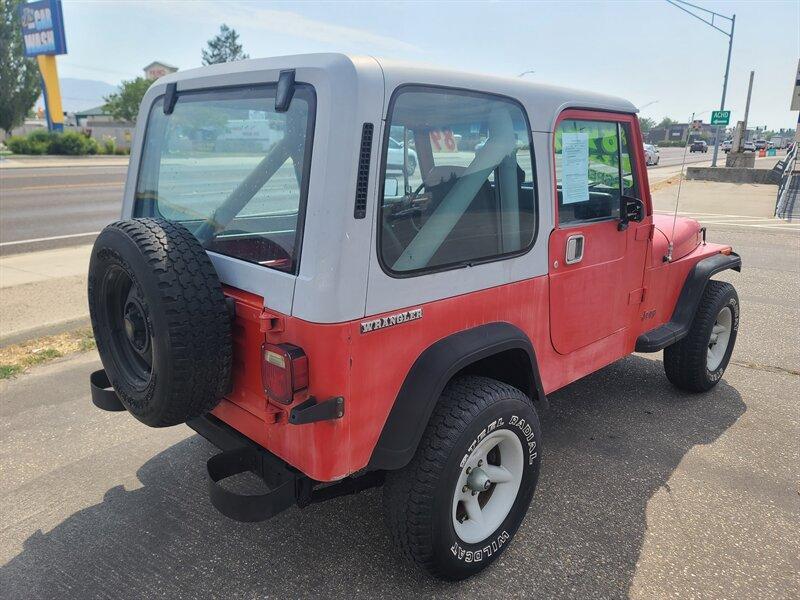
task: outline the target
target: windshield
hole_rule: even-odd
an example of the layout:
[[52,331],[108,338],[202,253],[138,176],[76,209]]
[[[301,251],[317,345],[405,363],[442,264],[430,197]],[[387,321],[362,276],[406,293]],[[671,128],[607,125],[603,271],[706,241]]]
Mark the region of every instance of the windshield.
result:
[[296,272],[301,238],[314,118],[314,92],[310,85],[297,84],[290,107],[286,112],[275,112],[275,84],[179,94],[172,114],[164,114],[162,97],[153,104],[148,120],[135,196],[134,217],[155,216],[183,223],[209,250],[286,272]]

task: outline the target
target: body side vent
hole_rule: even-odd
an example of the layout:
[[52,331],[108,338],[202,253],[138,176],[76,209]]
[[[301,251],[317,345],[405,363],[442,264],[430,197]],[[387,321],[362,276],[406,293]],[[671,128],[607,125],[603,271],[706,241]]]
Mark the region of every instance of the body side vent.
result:
[[369,179],[371,149],[373,137],[374,127],[373,123],[363,123],[357,177],[354,212],[354,218],[359,219],[363,219],[366,215],[367,199]]

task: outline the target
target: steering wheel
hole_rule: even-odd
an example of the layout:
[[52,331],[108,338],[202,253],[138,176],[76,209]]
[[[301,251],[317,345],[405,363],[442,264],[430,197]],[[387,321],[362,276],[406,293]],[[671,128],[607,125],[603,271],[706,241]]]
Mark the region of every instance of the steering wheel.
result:
[[[421,224],[416,221],[422,213],[422,210],[418,207],[409,206],[410,207],[397,211],[392,216],[394,220],[398,219],[408,217],[412,225],[416,231],[419,231]],[[403,200],[403,204],[409,204],[419,197],[423,189],[425,189],[425,182],[423,182]]]

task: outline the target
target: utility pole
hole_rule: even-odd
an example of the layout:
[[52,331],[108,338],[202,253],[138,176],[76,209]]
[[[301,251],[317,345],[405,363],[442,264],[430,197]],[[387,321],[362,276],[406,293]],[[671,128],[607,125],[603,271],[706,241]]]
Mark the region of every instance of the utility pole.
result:
[[[692,4],[683,0],[665,0],[669,3],[715,29],[728,37],[729,39],[727,58],[720,106],[720,110],[724,110],[731,58],[732,46],[735,23],[735,14],[730,17]],[[712,161],[712,167],[716,167],[719,147],[720,127],[722,126],[717,125],[715,131],[715,140]],[[730,24],[730,31],[727,31],[717,26],[715,22],[715,18],[727,20]],[[702,16],[693,11],[700,11],[708,16]]]
[[732,155],[729,155],[727,162],[728,166],[738,166],[736,162],[730,162],[732,156],[742,152],[743,145],[747,137],[747,127],[754,75],[754,71],[750,72],[748,89],[744,115],[744,119],[738,123],[734,131],[731,149]]

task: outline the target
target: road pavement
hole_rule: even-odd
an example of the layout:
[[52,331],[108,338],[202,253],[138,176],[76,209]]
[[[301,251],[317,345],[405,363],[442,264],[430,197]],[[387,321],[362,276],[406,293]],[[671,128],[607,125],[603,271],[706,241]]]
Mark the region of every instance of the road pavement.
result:
[[[715,218],[709,228],[709,240],[731,243],[744,259],[743,271],[719,276],[736,284],[741,300],[741,325],[733,362],[718,387],[704,395],[683,394],[665,380],[659,354],[631,356],[551,395],[551,409],[543,413],[543,465],[539,487],[526,520],[502,559],[489,570],[464,583],[450,584],[434,581],[406,562],[392,546],[381,522],[380,489],[285,513],[263,524],[238,524],[216,513],[207,499],[204,462],[216,451],[187,428],[149,429],[125,414],[103,412],[91,407],[87,375],[101,365],[93,352],[36,368],[15,380],[0,382],[0,507],[0,588],[3,598],[308,598],[466,598],[788,598],[800,597],[800,541],[799,450],[800,344],[798,338],[800,275],[797,232],[737,226]],[[670,202],[658,200],[657,208],[668,211]],[[699,212],[689,193],[686,206]]]
[[68,167],[4,169],[0,170],[0,255],[4,255],[90,243],[105,225],[119,217],[127,166],[81,166]]

